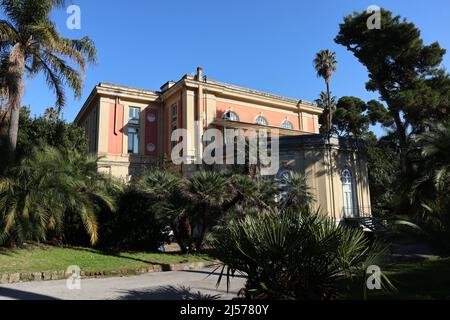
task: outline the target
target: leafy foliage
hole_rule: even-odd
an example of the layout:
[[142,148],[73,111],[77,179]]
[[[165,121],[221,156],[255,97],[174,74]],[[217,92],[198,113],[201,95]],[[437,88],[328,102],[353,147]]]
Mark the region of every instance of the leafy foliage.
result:
[[307,208],[299,212],[265,212],[254,216],[248,215],[244,218],[231,221],[217,230],[213,242],[216,256],[223,262],[222,273],[219,283],[225,275],[228,280],[237,273],[245,273],[248,278],[245,289],[240,293],[248,299],[295,300],[320,300],[337,298],[338,293],[337,280],[353,276],[361,277],[368,265],[375,263],[380,257],[380,251],[373,249],[362,232],[337,226],[335,222],[319,215],[311,213]]
[[317,73],[317,76],[323,78],[326,84],[326,93],[321,93],[321,98],[324,103],[325,108],[324,108],[325,130],[326,135],[328,136],[332,134],[333,112],[334,112],[333,107],[335,106],[332,102],[332,100],[330,88],[330,84],[332,76],[337,70],[337,66],[336,53],[332,52],[328,50],[322,50],[317,53],[314,59],[313,63]]
[[29,109],[24,106],[21,110],[19,123],[20,125],[20,129],[18,139],[18,147],[17,154],[20,155],[29,154],[33,148],[47,145],[59,149],[71,149],[76,151],[81,154],[86,155],[88,154],[87,140],[83,129],[59,119],[48,119],[48,116],[44,116],[32,118]]
[[115,204],[107,188],[111,181],[97,172],[97,164],[98,158],[81,155],[74,151],[69,150],[61,151],[51,147],[46,147],[41,149],[37,148],[17,166],[12,167],[7,170],[5,176],[0,179],[0,243],[13,242],[21,243],[27,240],[46,240],[48,232],[52,232],[61,237],[63,236],[63,221],[66,215],[74,214],[79,216],[90,238],[90,243],[95,244],[98,240],[98,225],[96,213],[99,204],[103,204],[111,210],[115,210]]
[[0,151],[2,155],[0,159],[0,177],[6,168],[17,165],[23,158],[29,156],[35,148],[43,148],[50,146],[62,150],[73,150],[82,155],[88,155],[87,141],[84,130],[62,120],[58,120],[50,121],[44,117],[31,118],[30,109],[26,107],[22,107],[20,111],[20,129],[18,137],[18,145],[15,151],[10,148],[9,141],[5,136],[0,136]]
[[100,215],[99,221],[100,225],[100,237],[99,247],[111,250],[137,250],[154,251],[158,248],[161,237],[160,233],[164,226],[158,219],[154,209],[152,200],[141,190],[133,186],[128,186],[123,192],[116,195],[117,201],[117,211],[113,213],[104,210]]
[[413,166],[415,174],[412,186],[409,195],[410,205],[415,214],[415,218],[417,222],[424,230],[435,245],[445,254],[449,254],[450,250],[450,245],[448,245],[450,238],[450,145],[450,123],[439,123],[437,124],[429,124],[430,129],[429,131],[415,137],[414,142],[419,154]]
[[260,177],[253,178],[249,176],[212,171],[198,171],[189,177],[182,179],[163,170],[153,170],[145,174],[136,187],[146,196],[149,210],[155,215],[155,219],[160,226],[171,225],[180,246],[185,252],[201,251],[206,243],[207,236],[214,226],[226,224],[233,216],[245,216],[247,208],[262,210],[272,207],[298,207],[309,206],[312,199],[304,177],[293,174],[286,178],[281,184],[273,179],[267,179]]
[[397,200],[400,195],[399,191],[402,185],[401,177],[400,160],[395,134],[391,134],[378,140],[374,134],[368,134],[364,140],[365,142],[369,180],[371,195],[372,212],[375,216],[382,217],[392,216],[395,212]]
[[[433,242],[443,244],[448,243],[449,218],[448,209],[449,200],[448,179],[448,135],[447,124],[449,119],[450,93],[450,77],[441,65],[445,51],[437,42],[426,45],[421,38],[420,31],[414,24],[394,15],[390,11],[381,10],[381,30],[371,30],[366,27],[370,13],[355,13],[345,17],[335,42],[344,46],[367,68],[370,77],[365,87],[371,91],[377,91],[385,105],[375,101],[369,102],[367,112],[360,108],[360,114],[353,117],[343,112],[345,124],[357,124],[367,116],[372,123],[377,122],[388,129],[388,134],[378,141],[369,135],[366,139],[368,155],[369,176],[373,207],[376,214],[386,214],[407,215],[421,227],[430,238],[441,239]],[[435,124],[441,121],[445,124]]]
[[340,98],[337,104],[336,109],[335,116],[333,120],[334,130],[341,135],[350,135],[354,137],[358,140],[368,134],[370,125],[373,125],[378,122],[383,124],[387,127],[392,125],[389,121],[385,119],[384,106],[376,100],[372,100],[367,103],[356,97],[350,96],[345,96]]
[[407,129],[411,126],[413,132],[424,126],[423,122],[430,118],[437,119],[441,116],[446,116],[445,111],[449,105],[449,96],[448,89],[450,82],[450,78],[440,67],[445,51],[436,42],[425,46],[420,36],[420,31],[414,24],[406,21],[399,16],[393,16],[391,12],[383,9],[381,13],[381,22],[382,28],[378,30],[371,30],[366,27],[370,13],[355,13],[345,17],[335,42],[344,46],[366,67],[369,73],[369,80],[365,87],[371,91],[378,91],[382,100],[387,103],[387,108],[379,108],[378,112],[386,122],[394,123],[396,132],[400,146],[402,161],[402,170],[406,170],[406,155],[409,142]]
[[312,204],[314,199],[309,187],[305,176],[302,176],[292,172],[290,172],[280,180],[280,189],[281,191],[278,206],[281,209],[297,210],[308,209]]
[[8,98],[6,105],[6,110],[9,115],[9,136],[11,145],[14,150],[17,143],[18,117],[25,84],[24,79],[25,73],[32,77],[43,73],[49,87],[53,90],[57,98],[55,104],[59,111],[66,103],[64,88],[65,84],[74,91],[76,97],[80,97],[83,84],[83,77],[87,64],[96,62],[96,50],[92,41],[87,37],[79,39],[70,39],[62,37],[55,25],[50,19],[50,14],[54,8],[63,8],[67,1],[61,0],[1,0],[0,5],[4,12],[5,20],[0,20],[0,33],[1,37],[0,48],[0,82],[2,86],[2,91]]

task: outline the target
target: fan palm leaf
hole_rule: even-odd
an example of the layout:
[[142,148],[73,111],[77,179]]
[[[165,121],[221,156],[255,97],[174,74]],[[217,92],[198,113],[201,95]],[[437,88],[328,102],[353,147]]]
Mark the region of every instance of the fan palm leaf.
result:
[[96,214],[98,205],[104,205],[114,212],[116,205],[109,188],[120,188],[112,181],[97,172],[96,163],[97,157],[85,157],[73,151],[66,151],[62,152],[54,148],[47,147],[42,149],[36,149],[32,154],[21,161],[20,165],[11,169],[4,178],[0,178],[0,242],[5,242],[8,238],[16,241],[31,240],[45,240],[47,232],[52,230],[58,232],[62,230],[63,217],[67,214],[79,214],[93,245],[98,241],[98,226]]
[[383,252],[382,247],[371,246],[369,242],[361,231],[349,229],[336,225],[335,221],[310,212],[308,208],[298,212],[290,212],[264,211],[259,215],[236,219],[219,229],[214,235],[213,244],[216,256],[222,261],[221,272],[218,284],[226,277],[228,282],[237,272],[247,276],[247,284],[243,291],[246,297],[252,299],[331,299],[337,297],[338,291],[337,283],[341,279],[346,279],[351,276],[357,276],[363,279],[367,264],[378,261]]

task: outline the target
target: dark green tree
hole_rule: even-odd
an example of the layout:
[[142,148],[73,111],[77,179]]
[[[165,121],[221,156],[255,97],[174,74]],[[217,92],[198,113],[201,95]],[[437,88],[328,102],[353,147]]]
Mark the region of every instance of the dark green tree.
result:
[[75,150],[81,154],[87,155],[88,152],[87,141],[84,130],[61,119],[53,119],[49,120],[45,115],[37,118],[32,118],[29,108],[23,107],[21,109],[19,122],[21,129],[19,132],[18,141],[18,145],[17,152],[19,157],[22,154],[29,154],[32,149],[37,146],[43,146],[48,145],[60,149],[66,149]]
[[371,196],[372,211],[375,216],[388,216],[393,214],[399,197],[399,190],[401,186],[401,179],[400,158],[398,145],[395,133],[391,133],[379,139],[370,131],[364,138],[366,152],[369,181]]
[[362,100],[356,97],[350,96],[345,96],[340,98],[336,106],[335,115],[333,121],[333,130],[342,136],[352,136],[358,140],[359,140],[369,133],[370,124],[374,125],[379,123],[388,128],[389,128],[393,125],[385,111],[385,107],[379,102],[375,100],[372,100],[366,103]]
[[414,215],[413,217],[416,223],[421,226],[428,238],[434,246],[447,256],[450,254],[450,141],[450,122],[429,124],[429,131],[414,136],[415,154],[414,169],[411,179],[411,185],[409,196],[411,211]]
[[346,96],[339,99],[337,105],[333,123],[335,130],[341,135],[351,135],[357,139],[359,139],[368,132],[370,123],[370,119],[366,112],[368,108],[366,103],[360,99],[356,97]]
[[50,121],[43,117],[32,118],[29,107],[22,107],[20,111],[19,124],[21,129],[19,131],[17,148],[14,153],[9,147],[9,143],[7,137],[0,137],[0,151],[2,155],[0,159],[0,176],[5,169],[17,165],[25,157],[31,154],[34,148],[38,147],[42,148],[48,146],[54,147],[60,150],[72,150],[82,155],[86,156],[88,153],[87,141],[84,130],[63,120],[59,119],[54,121]]
[[413,24],[398,16],[393,16],[391,12],[383,9],[381,13],[381,30],[366,28],[370,13],[355,13],[345,17],[335,42],[344,46],[367,68],[369,75],[369,80],[365,87],[370,91],[378,91],[382,100],[388,106],[382,113],[387,114],[394,124],[400,147],[402,162],[402,169],[406,171],[406,156],[410,140],[408,134],[412,125],[412,131],[420,127],[423,122],[431,117],[436,117],[448,107],[448,94],[443,89],[443,83],[448,89],[449,77],[440,67],[445,51],[436,42],[426,46],[420,36],[420,30]]

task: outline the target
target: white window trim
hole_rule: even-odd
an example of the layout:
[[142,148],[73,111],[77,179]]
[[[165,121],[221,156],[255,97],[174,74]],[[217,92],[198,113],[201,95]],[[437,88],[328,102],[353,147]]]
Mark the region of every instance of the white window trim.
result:
[[[269,126],[269,121],[268,123],[267,117],[266,119],[263,115],[259,115],[257,116],[256,116],[254,120],[254,124],[264,126]],[[261,124],[256,121],[260,118],[264,119],[265,123],[266,124]]]
[[[281,128],[289,130],[294,130],[294,126],[292,122],[287,119],[286,119],[282,122],[281,127]],[[289,124],[289,128],[285,127],[285,124]]]
[[[222,119],[228,121],[236,122],[240,122],[240,118],[238,114],[235,112],[231,110],[227,110],[229,111],[225,111],[222,116]],[[225,117],[226,115],[227,114],[234,114],[236,116],[236,120],[229,119]]]

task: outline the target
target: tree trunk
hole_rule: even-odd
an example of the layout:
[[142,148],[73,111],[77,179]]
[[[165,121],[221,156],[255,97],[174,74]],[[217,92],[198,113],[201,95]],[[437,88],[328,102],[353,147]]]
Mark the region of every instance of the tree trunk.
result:
[[207,207],[204,203],[202,206],[202,225],[200,234],[198,239],[197,240],[195,250],[196,248],[196,252],[200,252],[203,246],[204,238],[205,240],[206,231],[208,226],[207,215],[208,214]]
[[327,100],[328,109],[327,120],[326,118],[327,124],[327,132],[328,138],[330,138],[332,134],[332,118],[333,118],[331,102],[331,97],[330,86],[329,81],[326,81],[327,91],[327,96],[328,102]]
[[406,132],[406,128],[405,124],[401,121],[400,115],[397,111],[393,111],[392,114],[397,128],[396,133],[397,131],[397,136],[399,140],[400,147],[400,151],[401,169],[405,174],[406,172],[406,155],[408,147]]
[[9,131],[8,129],[9,142],[12,150],[15,150],[17,146],[18,129],[19,125],[19,119],[20,107],[13,107],[11,110],[11,115],[9,123]]
[[188,253],[187,251],[187,247],[186,247],[180,234],[180,233],[179,229],[178,231],[179,225],[175,222],[171,224],[172,231],[173,229],[175,239],[179,246],[182,253],[184,254]]
[[25,69],[25,54],[23,50],[22,44],[18,43],[12,49],[8,59],[8,67],[5,76],[8,88],[8,98],[7,109],[10,113],[10,117],[8,133],[10,145],[13,151],[16,149],[19,123],[19,117],[22,98],[24,90],[24,84],[23,77]]

